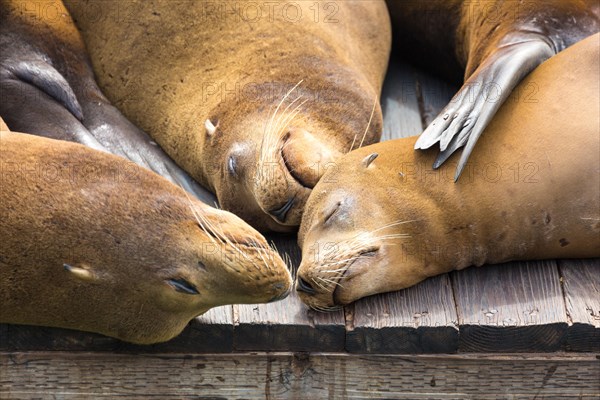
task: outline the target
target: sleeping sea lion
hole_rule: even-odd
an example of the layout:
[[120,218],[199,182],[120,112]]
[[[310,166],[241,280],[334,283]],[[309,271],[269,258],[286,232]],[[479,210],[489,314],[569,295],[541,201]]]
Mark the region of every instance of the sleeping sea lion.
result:
[[150,134],[181,167],[216,194],[221,207],[235,213],[259,230],[292,231],[297,229],[305,202],[312,188],[322,175],[343,154],[361,145],[379,141],[382,128],[382,117],[378,100],[389,56],[391,33],[388,13],[384,1],[303,2],[281,3],[178,1],[155,0],[114,2],[69,0],[65,2],[85,40],[100,86],[114,104],[137,125]]
[[[299,234],[303,258],[298,272],[297,289],[303,301],[314,308],[327,309],[348,303],[368,295],[401,289],[415,284],[429,277],[456,269],[515,260],[600,257],[600,34],[596,34],[548,60],[524,80],[501,108],[483,134],[465,169],[465,175],[455,184],[453,177],[454,164],[445,164],[435,172],[429,167],[436,156],[435,151],[414,152],[415,137],[384,142],[356,150],[344,157],[336,169],[325,174],[310,196]],[[534,84],[540,88],[535,102],[517,101],[518,89]]]
[[154,173],[127,160],[77,144],[4,130],[0,132],[0,314],[0,322],[68,328],[100,333],[134,343],[147,344],[169,340],[180,333],[191,319],[215,306],[236,303],[256,303],[273,301],[286,296],[293,284],[286,265],[261,235],[233,214],[210,207],[192,198],[182,189]]

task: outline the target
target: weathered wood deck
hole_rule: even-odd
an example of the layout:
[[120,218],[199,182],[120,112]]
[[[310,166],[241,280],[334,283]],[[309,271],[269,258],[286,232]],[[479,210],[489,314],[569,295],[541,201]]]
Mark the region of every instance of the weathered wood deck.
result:
[[[357,353],[386,353],[530,352],[576,351],[583,352],[600,352],[600,259],[522,262],[471,269],[435,277],[409,289],[361,300],[337,313],[323,314],[306,309],[295,294],[283,301],[266,305],[237,305],[214,309],[192,322],[180,337],[168,343],[147,347],[132,346],[103,336],[48,328],[0,325],[0,351],[40,350],[89,351],[199,352],[272,351],[344,352]],[[385,120],[384,140],[418,134],[450,99],[456,88],[404,64],[397,63],[391,67],[382,98]],[[279,249],[289,254],[296,267],[299,263],[300,253],[293,237],[272,237]]]
[[[600,259],[521,262],[477,268],[442,275],[405,290],[363,299],[336,313],[324,314],[308,310],[294,293],[283,301],[266,305],[239,305],[216,308],[191,322],[183,334],[170,342],[151,346],[135,346],[99,335],[53,328],[0,325],[0,399],[65,398],[191,398],[214,399],[234,398],[299,399],[378,398],[508,399],[555,398],[600,399],[600,355],[600,332]],[[382,97],[385,119],[384,139],[419,134],[451,97],[456,88],[403,64],[394,64]],[[293,237],[272,237],[280,251],[289,254],[296,268],[301,254]]]
[[365,355],[361,357],[337,353],[290,354],[286,353],[218,354],[184,355],[81,353],[28,353],[0,354],[0,399],[113,399],[117,398],[222,400],[227,399],[296,399],[300,400],[345,399],[421,399],[492,400],[570,399],[587,400],[598,399],[599,393],[597,378],[600,374],[600,361],[595,356],[574,354],[542,355],[431,356]]

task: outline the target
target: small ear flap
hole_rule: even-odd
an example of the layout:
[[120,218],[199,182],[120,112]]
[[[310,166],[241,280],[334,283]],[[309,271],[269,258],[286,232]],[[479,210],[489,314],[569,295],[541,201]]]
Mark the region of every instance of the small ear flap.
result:
[[362,163],[365,168],[369,167],[372,162],[378,157],[378,153],[372,153],[363,159]]
[[92,282],[97,280],[97,276],[91,271],[88,269],[80,267],[75,267],[68,264],[63,264],[64,269],[69,272],[75,277],[81,280],[89,282]]
[[208,136],[213,136],[216,132],[218,125],[218,121],[216,125],[214,125],[210,119],[208,119],[205,121],[205,125],[206,133]]

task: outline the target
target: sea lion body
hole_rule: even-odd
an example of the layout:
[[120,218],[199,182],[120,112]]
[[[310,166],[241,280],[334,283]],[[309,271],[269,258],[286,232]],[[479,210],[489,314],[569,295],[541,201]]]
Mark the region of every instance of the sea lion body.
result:
[[2,95],[0,114],[12,130],[80,143],[92,148],[122,156],[165,177],[206,202],[212,203],[215,198],[172,161],[166,153],[147,135],[125,118],[106,98],[96,84],[83,41],[68,12],[60,0],[31,1],[27,0],[0,0],[0,88]]
[[[600,35],[597,34],[571,47],[543,64],[524,80],[496,115],[482,137],[465,170],[465,175],[455,184],[453,180],[454,162],[432,172],[429,166],[436,156],[435,151],[413,152],[414,138],[393,140],[359,149],[345,156],[335,170],[328,172],[314,189],[309,199],[299,234],[304,259],[299,267],[297,288],[304,302],[316,308],[325,309],[350,302],[368,295],[401,289],[415,284],[428,277],[469,266],[513,260],[596,257],[600,256],[600,58]],[[539,86],[538,96],[530,102],[519,99],[516,92],[530,84]]]
[[[476,1],[454,0],[387,0],[389,7],[398,47],[416,61],[426,61],[449,75],[456,76],[457,72],[464,71],[464,85],[434,121],[429,125],[415,145],[415,149],[426,149],[440,143],[440,154],[433,164],[436,169],[456,151],[465,145],[455,176],[457,180],[480,135],[503,103],[522,79],[543,62],[577,42],[600,31],[600,6],[597,0],[544,0],[524,2],[515,0],[486,0]],[[523,90],[522,97],[534,94],[538,88],[532,86]],[[431,64],[432,55],[437,60]]]
[[297,229],[306,198],[324,171],[350,149],[379,140],[382,128],[382,117],[378,99],[388,60],[391,35],[387,10],[383,1],[368,1],[273,3],[180,1],[152,1],[111,3],[91,1],[65,1],[85,40],[101,87],[116,106],[135,123],[150,134],[185,170],[215,193],[222,207],[237,214],[260,230],[291,231]]
[[185,191],[157,175],[122,158],[72,143],[2,130],[0,138],[0,282],[0,322],[69,328],[100,333],[127,341],[143,344],[165,341],[179,334],[191,319],[213,307],[224,304],[266,302],[284,297],[293,284],[285,264],[260,234],[232,214],[208,206],[188,196]]

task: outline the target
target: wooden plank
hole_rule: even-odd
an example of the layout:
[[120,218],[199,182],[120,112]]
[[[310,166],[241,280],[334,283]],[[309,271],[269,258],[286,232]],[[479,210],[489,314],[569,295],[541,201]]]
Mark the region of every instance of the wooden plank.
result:
[[541,356],[527,355],[466,357],[462,356],[350,356],[342,354],[300,354],[282,353],[260,354],[183,355],[167,354],[139,355],[128,354],[39,352],[35,353],[0,353],[0,399],[30,399],[39,398],[86,399],[90,398],[179,399],[183,398],[208,399],[426,399],[434,398],[451,399],[591,399],[600,396],[600,362],[594,354]]
[[427,280],[419,285],[400,291],[360,300],[355,304],[354,324],[348,324],[351,328],[348,333],[346,347],[349,352],[378,353],[455,353],[458,349],[458,320],[449,277],[446,274]]
[[557,265],[555,261],[529,261],[469,268],[451,274],[456,302],[460,329],[459,351],[470,352],[519,352],[556,351],[561,348],[567,328],[566,311],[561,291]]
[[[288,351],[343,351],[345,342],[345,324],[343,311],[331,313],[322,313],[309,310],[300,300],[294,290],[286,299],[274,303],[255,305],[234,305],[235,318],[234,335],[234,349],[239,350]],[[297,245],[295,236],[285,237],[275,235],[267,239],[274,241],[277,248],[284,258],[289,258],[294,275],[299,265],[301,257],[301,252]]]
[[566,335],[566,349],[570,351],[581,351],[600,352],[600,259],[590,259],[586,260],[559,260],[558,264],[562,279],[566,306],[570,324]]
[[438,77],[421,70],[415,70],[416,82],[416,91],[423,128],[426,128],[441,111],[451,100],[454,95],[460,88],[445,81]]
[[55,328],[32,326],[0,324],[0,351],[41,351],[45,350],[60,351],[96,351],[119,352],[192,352],[210,352],[214,353],[225,352],[231,352],[233,348],[233,325],[232,306],[225,306],[213,309],[192,321],[180,335],[168,342],[151,345],[135,345],[102,335],[72,330]]
[[396,56],[391,58],[382,92],[381,102],[384,120],[384,125],[382,137],[382,141],[388,140],[401,137],[407,137],[417,135],[422,132],[421,116],[417,96],[417,89],[414,69],[408,64],[398,61]]

